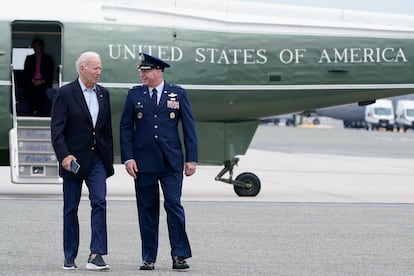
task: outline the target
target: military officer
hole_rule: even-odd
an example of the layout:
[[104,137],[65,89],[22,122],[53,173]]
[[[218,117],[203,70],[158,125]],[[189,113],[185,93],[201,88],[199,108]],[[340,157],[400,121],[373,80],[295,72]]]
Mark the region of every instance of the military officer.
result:
[[[141,63],[138,67],[143,85],[135,86],[128,91],[120,121],[120,135],[121,157],[127,171],[134,179],[142,247],[142,264],[139,270],[153,270],[157,258],[160,203],[159,186],[162,190],[164,198],[164,207],[166,211],[173,269],[188,269],[189,265],[186,261],[192,254],[185,226],[185,214],[181,201],[183,174],[190,176],[195,173],[198,156],[198,145],[194,120],[191,108],[185,89],[179,86],[167,83],[163,77],[164,69],[171,66],[159,58],[140,52]],[[184,156],[179,135],[179,122],[181,122],[185,152]]]

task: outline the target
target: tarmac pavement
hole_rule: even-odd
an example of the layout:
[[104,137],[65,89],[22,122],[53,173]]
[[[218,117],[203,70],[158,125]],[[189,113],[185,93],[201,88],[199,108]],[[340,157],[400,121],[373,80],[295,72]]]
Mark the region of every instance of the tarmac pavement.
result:
[[[413,224],[414,209],[412,204],[277,203],[271,202],[207,202],[185,201],[184,205],[187,215],[187,229],[192,247],[194,257],[188,260],[191,268],[185,275],[413,275],[414,259]],[[78,271],[62,271],[61,266],[63,261],[62,244],[62,204],[59,200],[41,199],[22,200],[18,199],[4,199],[0,201],[2,222],[0,226],[1,239],[0,260],[1,275],[96,275],[97,272],[89,272],[85,268],[88,255],[89,233],[89,207],[87,201],[82,201],[80,206],[81,240],[79,255],[76,261],[79,267]],[[149,272],[139,271],[140,259],[140,247],[135,205],[133,201],[115,201],[108,201],[108,220],[109,254],[104,260],[113,268],[104,274],[113,275],[176,275],[171,266],[164,211],[161,216],[160,233],[160,247],[155,271]]]

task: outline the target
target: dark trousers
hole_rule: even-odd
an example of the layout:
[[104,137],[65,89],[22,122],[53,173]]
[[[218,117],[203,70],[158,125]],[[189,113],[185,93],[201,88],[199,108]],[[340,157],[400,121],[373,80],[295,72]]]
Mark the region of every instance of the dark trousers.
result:
[[185,216],[184,209],[181,203],[182,185],[183,175],[181,171],[178,172],[164,173],[139,173],[135,182],[135,187],[139,222],[142,246],[142,261],[156,262],[158,247],[160,204],[159,182],[163,191],[164,199],[164,207],[166,211],[169,237],[171,249],[171,256],[181,256],[186,258],[191,257],[191,251],[189,242],[185,227]]
[[29,106],[31,114],[33,112],[39,113],[37,114],[42,115],[50,114],[50,110],[44,110],[48,108],[47,106],[47,102],[48,100],[46,96],[46,91],[48,87],[47,88],[45,84],[43,84],[39,86],[35,86],[31,83],[26,89],[25,93],[28,106]]
[[[91,208],[91,232],[90,253],[92,254],[98,253],[102,255],[107,255],[107,234],[106,211],[106,195],[107,191],[106,186],[106,172],[102,162],[97,154],[96,154],[92,169],[89,175],[85,180],[86,185],[89,190],[89,196]],[[79,246],[79,229],[78,208],[81,196],[82,186],[82,180],[63,179],[63,196],[64,200],[63,215],[64,222],[63,224],[64,252],[65,258],[71,258],[75,259],[77,255]]]

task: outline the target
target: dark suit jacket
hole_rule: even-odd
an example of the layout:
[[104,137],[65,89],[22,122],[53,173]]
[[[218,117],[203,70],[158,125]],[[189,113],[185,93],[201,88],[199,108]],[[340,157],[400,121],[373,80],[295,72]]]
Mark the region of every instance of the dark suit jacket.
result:
[[[45,85],[47,88],[51,88],[53,83],[54,67],[53,59],[50,55],[43,53],[42,56],[40,68],[43,80],[45,81]],[[35,72],[36,63],[36,59],[35,54],[26,57],[24,67],[24,71],[25,81],[27,85],[31,84],[31,80],[33,79]]]
[[[111,116],[110,99],[108,90],[100,85],[96,85],[99,105],[99,112],[95,128],[93,126],[92,118],[89,112],[83,93],[79,84],[78,79],[68,84],[59,88],[53,101],[51,123],[51,134],[53,147],[60,164],[60,174],[63,178],[74,179],[83,179],[87,177],[90,172],[93,162],[95,152],[98,152],[105,167],[107,176],[108,177],[114,174],[113,164],[113,142]],[[67,171],[61,167],[62,160],[70,154],[74,155],[80,165],[80,171],[76,174]]]
[[[183,170],[184,164],[184,159],[188,162],[198,162],[198,145],[194,120],[190,104],[185,90],[181,87],[164,82],[164,88],[158,106],[155,108],[151,105],[148,87],[144,86],[136,86],[129,90],[124,106],[120,124],[120,135],[121,157],[122,162],[131,159],[136,159],[139,172],[153,172],[176,171]],[[184,158],[179,133],[179,122],[181,122],[185,151],[185,158]]]

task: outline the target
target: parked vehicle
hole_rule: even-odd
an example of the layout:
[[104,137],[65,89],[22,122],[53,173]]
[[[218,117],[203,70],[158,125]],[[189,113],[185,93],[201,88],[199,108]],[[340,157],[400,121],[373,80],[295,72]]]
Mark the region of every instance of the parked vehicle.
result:
[[414,129],[414,101],[412,100],[399,100],[397,103],[395,111],[395,124],[398,131],[401,129],[405,132],[408,129]]
[[392,131],[394,128],[395,119],[394,114],[394,110],[393,105],[391,100],[385,99],[378,99],[375,103],[365,106],[365,113],[366,129],[374,130],[375,129],[384,128],[389,131]]

